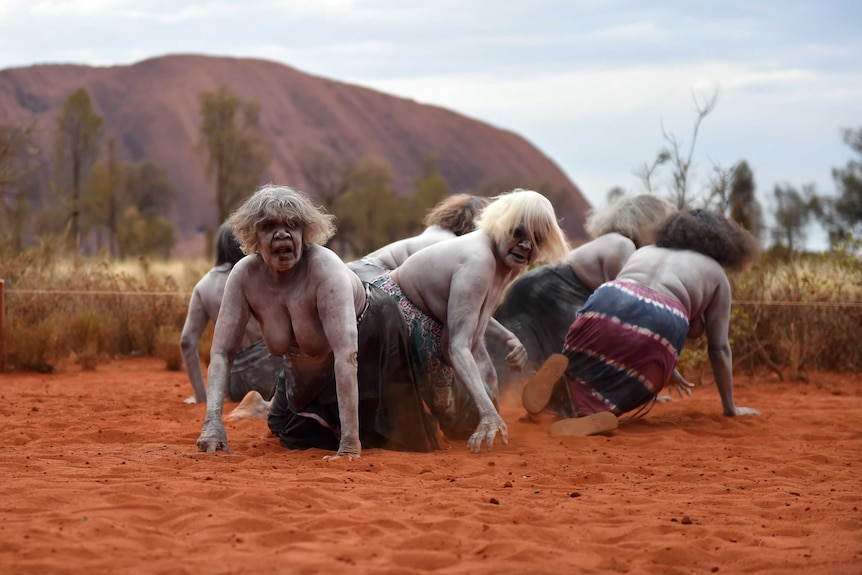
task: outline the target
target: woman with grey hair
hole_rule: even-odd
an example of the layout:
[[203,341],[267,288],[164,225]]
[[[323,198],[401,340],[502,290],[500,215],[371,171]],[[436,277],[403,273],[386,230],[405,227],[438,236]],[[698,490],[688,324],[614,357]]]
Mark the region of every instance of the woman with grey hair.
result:
[[245,254],[254,254],[239,261],[228,278],[212,345],[206,415],[197,443],[199,451],[229,450],[221,414],[230,368],[241,345],[243,327],[252,316],[258,321],[264,341],[272,355],[283,356],[283,369],[276,385],[267,425],[285,447],[297,449],[316,448],[336,450],[328,459],[359,458],[362,447],[384,447],[398,450],[427,451],[438,447],[412,377],[406,347],[406,327],[394,302],[379,290],[361,282],[336,254],[323,245],[335,233],[334,217],[317,209],[306,195],[289,187],[268,185],[255,192],[227,219]]

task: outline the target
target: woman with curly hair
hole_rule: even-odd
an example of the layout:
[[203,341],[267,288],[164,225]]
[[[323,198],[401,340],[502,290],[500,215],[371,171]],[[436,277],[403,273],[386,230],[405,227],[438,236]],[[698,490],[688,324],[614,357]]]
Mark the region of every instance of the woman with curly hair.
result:
[[731,286],[725,271],[740,271],[748,267],[759,254],[760,248],[755,238],[732,220],[704,210],[690,210],[671,215],[657,233],[655,245],[640,248],[627,261],[615,280],[602,284],[579,311],[566,336],[563,352],[568,362],[563,378],[559,379],[540,372],[528,382],[523,391],[524,406],[531,413],[540,413],[550,399],[556,386],[564,386],[574,416],[554,423],[549,432],[564,435],[587,435],[617,428],[618,416],[647,406],[670,378],[686,339],[706,333],[709,358],[726,417],[759,413],[754,409],[736,406],[733,397],[732,354],[728,336],[731,307]]

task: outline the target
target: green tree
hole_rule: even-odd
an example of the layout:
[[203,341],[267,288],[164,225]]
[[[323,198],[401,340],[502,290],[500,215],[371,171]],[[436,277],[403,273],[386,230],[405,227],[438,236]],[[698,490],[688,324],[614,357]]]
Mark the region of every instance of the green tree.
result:
[[167,255],[174,244],[173,226],[169,223],[168,218],[177,194],[176,189],[168,179],[165,171],[149,159],[137,164],[129,164],[116,161],[113,154],[109,151],[109,161],[96,164],[93,168],[84,204],[84,212],[97,234],[97,245],[101,250],[105,245],[102,232],[107,232],[109,250],[112,256],[123,258],[130,256],[153,255]]
[[[844,169],[833,169],[832,174],[839,192],[838,196],[826,203],[824,220],[831,242],[845,242],[862,239],[862,162],[860,157],[849,161]],[[862,156],[862,128],[854,132],[848,129],[844,131],[843,136],[845,142],[856,153]]]
[[77,250],[81,240],[81,199],[83,187],[87,176],[98,155],[103,119],[94,112],[88,93],[84,88],[80,88],[68,97],[64,103],[59,116],[55,136],[55,182],[61,195],[68,196],[68,206],[63,207],[68,225],[68,236],[70,244]]
[[201,131],[198,152],[206,156],[206,173],[214,182],[218,224],[224,221],[233,210],[260,184],[262,175],[271,160],[270,149],[260,130],[260,105],[254,100],[242,101],[224,85],[213,91],[204,91],[199,94],[201,121]]
[[437,157],[432,155],[427,157],[423,163],[422,177],[416,182],[416,191],[412,221],[407,222],[408,233],[412,234],[418,231],[422,226],[422,222],[428,212],[449,195],[449,187],[444,177],[439,173]]
[[745,160],[740,160],[733,169],[730,185],[729,200],[729,216],[758,238],[762,235],[763,228],[763,218],[762,209],[755,195],[756,187],[753,173]]
[[118,228],[125,202],[125,191],[127,166],[117,159],[115,138],[111,136],[108,140],[108,152],[106,160],[97,162],[92,168],[83,199],[82,211],[87,227],[95,230],[97,249],[106,249],[113,258],[119,256]]
[[776,201],[775,217],[776,225],[773,231],[773,238],[776,244],[791,255],[802,247],[807,237],[806,229],[814,216],[818,214],[820,207],[820,200],[813,185],[804,185],[801,191],[789,185],[782,186],[776,185],[774,189],[774,197]]
[[165,218],[158,216],[145,216],[135,205],[128,205],[121,215],[122,224],[118,230],[118,237],[121,257],[153,255],[167,258],[174,243],[174,232],[173,227]]
[[28,177],[37,166],[39,151],[32,139],[36,124],[35,120],[22,125],[0,126],[0,243],[10,245],[14,251],[20,251],[23,246],[26,224],[29,220],[29,208],[27,194],[29,187]]
[[[158,255],[167,257],[174,244],[174,229],[168,219],[178,192],[164,170],[151,160],[146,160],[126,169],[124,201],[122,216],[118,224],[119,253],[121,257],[145,255]],[[126,233],[122,230],[134,230]]]
[[377,160],[367,158],[354,163],[348,172],[346,191],[336,200],[335,211],[339,223],[338,234],[342,240],[348,244],[353,256],[363,255],[398,238],[408,219],[404,201],[396,196],[391,186],[391,176],[387,164]]

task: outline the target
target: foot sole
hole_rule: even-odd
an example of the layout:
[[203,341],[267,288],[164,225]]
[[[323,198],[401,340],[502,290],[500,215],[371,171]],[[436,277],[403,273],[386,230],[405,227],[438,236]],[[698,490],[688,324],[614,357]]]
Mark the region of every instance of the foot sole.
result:
[[594,414],[581,417],[564,419],[556,422],[550,426],[549,431],[550,435],[563,436],[587,436],[604,433],[617,429],[619,426],[619,421],[616,415],[610,412],[601,412]]
[[530,414],[540,414],[550,401],[555,384],[565,372],[568,366],[568,358],[562,354],[553,354],[545,361],[537,372],[526,384],[522,392],[522,404]]

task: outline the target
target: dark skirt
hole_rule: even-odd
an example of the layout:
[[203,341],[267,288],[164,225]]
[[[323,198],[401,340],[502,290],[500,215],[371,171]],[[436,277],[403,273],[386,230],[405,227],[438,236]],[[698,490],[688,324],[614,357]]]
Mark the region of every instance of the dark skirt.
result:
[[267,400],[272,397],[276,379],[283,366],[283,358],[270,355],[263,341],[259,341],[238,353],[234,361],[229,378],[228,393],[230,401],[239,402],[251,391],[257,391]]
[[[363,449],[374,448],[423,452],[438,449],[433,420],[426,412],[412,376],[408,353],[406,325],[395,302],[378,288],[367,285],[368,306],[358,321],[359,436]],[[278,379],[268,419],[269,428],[285,447],[293,449],[315,448],[337,450],[340,437],[340,424],[332,353],[324,358],[287,357],[284,370]]]
[[[535,373],[549,356],[562,351],[566,336],[578,310],[592,293],[581,281],[568,264],[543,266],[533,269],[517,279],[509,286],[501,303],[494,314],[495,319],[517,336],[527,351],[528,359],[523,371],[525,375]],[[487,347],[497,373],[501,393],[516,381],[518,374],[509,370],[505,362],[507,352],[505,343],[486,337]]]

